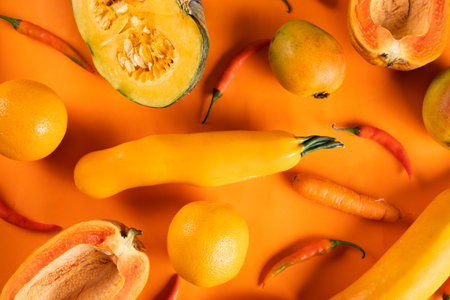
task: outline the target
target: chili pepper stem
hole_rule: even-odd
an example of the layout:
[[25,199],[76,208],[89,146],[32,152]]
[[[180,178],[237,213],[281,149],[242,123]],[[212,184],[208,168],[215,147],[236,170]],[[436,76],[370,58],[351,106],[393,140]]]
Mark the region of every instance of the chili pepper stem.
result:
[[300,262],[304,261],[313,257],[326,254],[333,250],[340,245],[346,245],[354,247],[360,250],[363,254],[364,259],[365,253],[360,247],[353,243],[339,240],[329,239],[318,239],[301,248],[298,249],[292,253],[284,257],[272,266],[272,267],[265,275],[260,283],[260,287],[264,287],[266,282],[270,279],[278,275],[287,268]]
[[2,15],[0,15],[0,18],[5,20],[9,22],[14,28],[14,29],[18,29],[17,28],[20,24],[20,23],[22,20],[17,19],[9,17]]
[[202,124],[204,124],[209,116],[211,112],[212,108],[212,107],[216,101],[217,100],[221,97],[222,97],[222,93],[218,89],[214,88],[213,93],[212,99],[208,110],[206,115],[203,121],[202,120]]
[[450,295],[444,294],[443,293],[443,298],[441,299],[446,300],[450,300]]
[[360,133],[361,127],[358,126],[353,128],[339,128],[335,126],[335,123],[333,123],[332,126],[332,128],[336,130],[350,132],[356,135],[359,135]]
[[290,13],[291,11],[291,7],[288,1],[286,0],[281,0],[286,4],[287,8],[287,12]]
[[332,244],[331,249],[333,249],[340,245],[346,245],[351,246],[361,251],[362,255],[362,259],[366,258],[365,257],[365,251],[360,247],[354,243],[349,242],[340,240],[329,239]]
[[311,136],[307,137],[300,137],[301,141],[300,143],[303,148],[301,152],[301,156],[304,157],[303,156],[320,149],[329,149],[337,147],[346,147],[340,142],[335,140],[335,138],[328,137],[324,136]]

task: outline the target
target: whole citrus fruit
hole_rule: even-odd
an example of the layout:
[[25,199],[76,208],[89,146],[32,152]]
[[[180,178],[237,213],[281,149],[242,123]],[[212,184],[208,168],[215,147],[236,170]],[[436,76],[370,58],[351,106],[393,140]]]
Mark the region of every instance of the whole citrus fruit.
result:
[[172,221],[169,227],[167,242],[168,252],[170,260],[177,273],[186,280],[198,286],[205,287],[212,287],[227,282],[236,276],[244,263],[248,247],[248,230],[246,222],[237,209],[227,203],[212,201],[196,201],[188,204],[181,208]]
[[43,84],[29,80],[11,80],[0,84],[0,154],[13,159],[27,161],[37,160],[47,156],[55,150],[60,143],[65,134],[67,127],[67,112],[63,102],[50,88]]

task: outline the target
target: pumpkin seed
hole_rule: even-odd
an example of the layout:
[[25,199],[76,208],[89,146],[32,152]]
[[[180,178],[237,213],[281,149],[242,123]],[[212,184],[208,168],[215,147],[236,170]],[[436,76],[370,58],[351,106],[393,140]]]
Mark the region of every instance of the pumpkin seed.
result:
[[128,8],[128,4],[126,3],[120,7],[115,11],[117,15],[118,14],[121,14],[127,12]]
[[135,15],[131,15],[132,8],[145,0],[93,0],[92,5],[95,21],[103,30],[112,30],[123,37],[123,48],[119,48],[117,55],[118,65],[131,77],[142,82],[157,80],[171,69],[175,59],[175,48],[169,39],[161,32],[149,24],[143,16]]

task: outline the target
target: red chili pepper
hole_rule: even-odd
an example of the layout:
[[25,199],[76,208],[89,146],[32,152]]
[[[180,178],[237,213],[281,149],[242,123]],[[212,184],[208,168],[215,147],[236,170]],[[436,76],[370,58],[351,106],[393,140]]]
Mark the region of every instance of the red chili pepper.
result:
[[443,295],[442,299],[445,300],[450,300],[450,276],[443,285],[444,287],[443,291]]
[[62,228],[57,225],[49,224],[45,224],[33,221],[23,216],[12,210],[0,201],[0,218],[10,223],[19,227],[35,231],[49,231],[58,230]]
[[270,44],[270,40],[264,40],[249,44],[240,51],[233,57],[228,66],[225,70],[220,79],[217,88],[213,88],[213,94],[211,102],[207,113],[202,123],[203,124],[205,123],[211,111],[212,107],[216,100],[223,96],[223,94],[231,82],[234,77],[236,72],[248,57],[254,53]]
[[175,300],[177,297],[179,290],[180,290],[181,280],[180,276],[177,274],[176,273],[173,285],[171,290],[169,294],[166,299],[167,300]]
[[274,277],[283,271],[288,267],[316,256],[322,255],[330,252],[338,246],[341,245],[348,245],[356,248],[362,252],[362,258],[366,257],[363,249],[357,245],[353,243],[339,240],[329,239],[318,239],[301,248],[297,250],[291,254],[283,258],[274,265],[264,277],[260,284],[261,287],[264,287],[266,283],[269,279]]
[[363,138],[370,139],[375,141],[386,148],[389,151],[400,161],[408,174],[410,179],[412,175],[412,170],[410,161],[405,149],[399,141],[391,135],[385,131],[371,126],[359,126],[352,128],[337,128],[333,123],[332,127],[337,130],[346,131],[350,132]]
[[22,20],[0,15],[0,18],[5,20],[9,22],[14,28],[18,32],[25,35],[35,39],[48,45],[59,51],[65,55],[73,61],[82,67],[90,72],[95,72],[92,66],[86,62],[78,52],[71,46],[61,38],[46,30],[38,26],[27,21]]

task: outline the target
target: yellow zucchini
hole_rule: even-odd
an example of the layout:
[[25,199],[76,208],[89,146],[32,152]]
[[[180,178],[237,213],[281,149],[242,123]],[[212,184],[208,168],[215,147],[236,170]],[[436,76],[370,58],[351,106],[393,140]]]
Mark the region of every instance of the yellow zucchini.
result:
[[332,298],[332,300],[366,299],[381,300],[426,300],[443,284],[450,274],[450,189],[447,189],[436,197],[392,247],[364,274],[350,286]]

